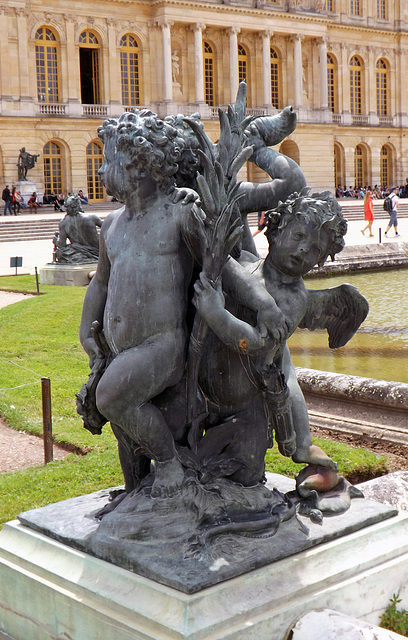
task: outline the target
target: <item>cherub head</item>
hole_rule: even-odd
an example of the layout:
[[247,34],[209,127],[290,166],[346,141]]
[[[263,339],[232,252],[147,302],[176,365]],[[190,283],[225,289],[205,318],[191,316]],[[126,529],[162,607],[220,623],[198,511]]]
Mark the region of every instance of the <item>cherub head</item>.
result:
[[267,231],[266,233],[270,247],[268,258],[282,271],[291,275],[304,275],[317,264],[322,265],[329,255],[334,259],[335,254],[341,251],[345,245],[344,236],[347,231],[347,223],[343,216],[341,207],[330,192],[315,193],[309,196],[309,189],[305,187],[300,194],[294,193],[284,203],[280,202],[276,209],[266,212]]
[[175,180],[178,187],[187,187],[197,191],[197,174],[201,169],[201,163],[199,155],[197,151],[200,147],[199,141],[193,129],[189,126],[188,121],[194,121],[200,128],[204,129],[201,119],[201,115],[197,112],[186,118],[181,114],[166,116],[165,122],[170,124],[177,129],[178,134],[184,141],[184,147],[181,151],[180,157],[178,160],[178,170],[175,176]]
[[150,175],[157,184],[159,188],[166,192],[173,186],[175,181],[174,176],[178,169],[177,162],[184,144],[177,131],[171,124],[162,120],[154,113],[148,109],[136,110],[124,113],[119,119],[113,118],[107,119],[98,130],[98,135],[104,143],[104,162],[99,172],[108,192],[123,201],[135,188],[135,181]]
[[66,198],[65,203],[66,211],[68,215],[74,216],[81,212],[84,212],[82,208],[80,200],[79,195],[75,194],[72,194]]

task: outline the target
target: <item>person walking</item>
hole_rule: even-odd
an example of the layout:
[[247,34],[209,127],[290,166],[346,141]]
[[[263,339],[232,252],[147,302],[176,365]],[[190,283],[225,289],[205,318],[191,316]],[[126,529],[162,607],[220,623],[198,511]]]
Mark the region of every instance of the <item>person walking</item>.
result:
[[361,232],[364,236],[366,230],[369,229],[369,237],[373,237],[372,226],[374,218],[373,209],[373,195],[371,190],[367,189],[364,198],[364,214],[365,220],[367,224]]
[[20,209],[20,197],[16,187],[13,184],[11,192],[12,207],[15,216],[19,215]]
[[258,214],[258,227],[256,231],[252,234],[253,236],[254,237],[260,233],[264,230],[266,226],[265,215],[265,211],[259,211]]
[[389,197],[391,201],[391,208],[389,212],[390,216],[390,219],[384,235],[387,237],[387,234],[393,225],[394,226],[395,232],[395,236],[399,236],[397,228],[398,226],[397,215],[399,203],[399,198],[397,194],[398,187],[391,187],[389,191]]
[[12,211],[11,204],[12,206],[11,193],[9,187],[9,185],[5,185],[7,186],[3,189],[2,196],[2,198],[5,204],[4,205],[4,211],[3,215],[6,216],[7,214],[8,209],[10,213],[10,215],[12,215]]

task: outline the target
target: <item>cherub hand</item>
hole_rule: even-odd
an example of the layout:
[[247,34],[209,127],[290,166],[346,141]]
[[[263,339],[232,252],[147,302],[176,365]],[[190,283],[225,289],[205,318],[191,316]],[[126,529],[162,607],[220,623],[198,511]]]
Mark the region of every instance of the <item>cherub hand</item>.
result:
[[193,303],[200,314],[203,318],[208,317],[216,309],[220,307],[224,308],[225,302],[220,279],[218,279],[214,286],[203,272],[201,272],[198,280],[195,282],[194,287],[195,293],[193,299]]
[[272,299],[268,304],[264,304],[258,311],[258,327],[262,337],[265,338],[269,336],[280,342],[284,342],[288,337],[290,330],[290,324],[288,320],[276,304]]
[[195,203],[199,207],[201,206],[201,202],[198,194],[194,191],[190,189],[183,188],[181,189],[175,189],[171,195],[171,199],[174,205],[181,201],[182,205],[186,205],[190,203]]
[[266,146],[265,142],[260,133],[255,123],[250,123],[248,127],[245,129],[244,134],[248,145],[254,146],[254,153],[260,148]]

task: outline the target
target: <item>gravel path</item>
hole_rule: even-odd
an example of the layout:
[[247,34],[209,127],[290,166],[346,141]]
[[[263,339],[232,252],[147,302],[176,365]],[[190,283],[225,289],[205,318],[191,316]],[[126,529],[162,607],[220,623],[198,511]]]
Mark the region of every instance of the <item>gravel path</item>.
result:
[[31,294],[25,294],[12,292],[0,291],[0,308],[1,308],[22,300],[33,297]]

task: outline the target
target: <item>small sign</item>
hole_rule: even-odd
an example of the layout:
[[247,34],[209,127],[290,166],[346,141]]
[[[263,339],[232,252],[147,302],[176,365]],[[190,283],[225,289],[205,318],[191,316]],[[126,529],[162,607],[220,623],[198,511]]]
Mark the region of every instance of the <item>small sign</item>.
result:
[[11,257],[10,260],[10,265],[11,269],[13,266],[15,269],[15,275],[17,275],[17,268],[22,266],[22,262],[23,258],[21,257]]

